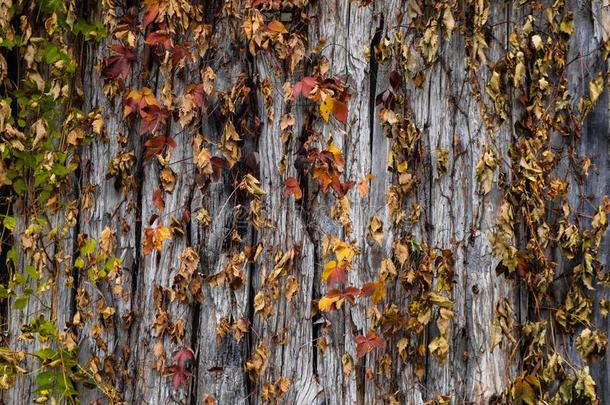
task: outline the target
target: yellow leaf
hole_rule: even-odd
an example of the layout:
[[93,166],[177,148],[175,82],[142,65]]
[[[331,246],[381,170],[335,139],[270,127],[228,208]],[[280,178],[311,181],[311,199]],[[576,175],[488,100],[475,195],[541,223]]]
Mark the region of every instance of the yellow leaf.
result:
[[323,281],[327,281],[329,277],[336,268],[337,266],[337,262],[333,260],[325,264],[324,269],[322,276]]
[[328,122],[331,113],[334,109],[334,105],[335,101],[331,96],[326,96],[322,103],[320,105],[319,110],[320,108],[320,113],[325,122]]
[[355,251],[350,245],[345,242],[341,241],[337,241],[334,247],[334,251],[337,258],[338,262],[346,261],[351,263],[355,255]]
[[321,297],[318,303],[318,308],[322,311],[323,311],[327,312],[332,310],[333,308],[334,303],[335,303],[341,298],[337,296],[335,297],[322,296],[324,297]]
[[603,93],[604,87],[603,89],[604,81],[603,75],[601,72],[598,76],[589,83],[590,97],[591,103],[594,104],[602,93]]

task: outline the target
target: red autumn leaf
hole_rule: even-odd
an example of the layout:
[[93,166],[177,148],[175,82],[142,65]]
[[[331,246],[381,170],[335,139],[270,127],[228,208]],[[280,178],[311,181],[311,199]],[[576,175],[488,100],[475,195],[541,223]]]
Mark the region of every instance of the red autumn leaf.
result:
[[371,301],[376,304],[384,298],[385,294],[385,284],[380,279],[375,281],[369,282],[364,285],[360,291],[360,296],[371,297]]
[[144,157],[148,158],[155,155],[163,153],[163,152],[168,146],[174,148],[176,147],[176,144],[172,137],[162,135],[158,135],[149,139],[145,143],[146,151]]
[[322,279],[327,282],[328,286],[333,286],[339,283],[347,284],[347,267],[345,263],[338,263],[334,260],[329,262],[325,265],[324,270],[322,275]]
[[305,97],[309,97],[310,93],[317,83],[317,79],[312,76],[306,76],[301,81],[296,83],[293,89],[293,94],[295,98],[301,94]]
[[342,183],[337,179],[339,178],[335,178],[331,179],[333,180],[330,184],[330,185],[337,195],[337,197],[341,198],[347,194],[351,188],[355,185],[355,182],[351,181],[343,183]]
[[171,115],[165,108],[158,106],[150,106],[141,110],[140,113],[142,119],[140,123],[139,134],[142,135],[153,131],[157,128],[158,124],[164,122]]
[[141,119],[139,131],[140,135],[153,131],[159,123],[164,122],[169,117],[169,113],[165,108],[161,107],[155,96],[150,88],[145,87],[139,90],[131,90],[123,99],[124,116],[127,117],[137,112]]
[[225,159],[220,157],[215,156],[210,159],[210,161],[212,164],[213,173],[212,177],[213,181],[217,181],[219,180],[226,165],[226,161]]
[[193,375],[195,366],[195,354],[191,348],[183,347],[172,354],[170,367],[168,367],[168,372],[172,378],[172,385],[174,390],[175,390],[187,385],[189,378]]
[[365,284],[360,291],[360,295],[366,297],[370,297],[374,292],[376,288],[376,285],[372,282]]
[[358,358],[364,357],[368,353],[377,348],[384,349],[386,345],[385,340],[377,335],[374,330],[369,330],[366,336],[362,335],[355,336],[355,340],[357,345],[357,354]]
[[182,214],[182,220],[186,223],[190,223],[191,221],[191,212],[189,209],[185,209]]
[[144,254],[147,255],[151,253],[153,251],[154,247],[154,242],[155,230],[152,228],[146,228],[144,233],[143,250]]
[[187,89],[188,93],[192,95],[195,105],[205,111],[205,107],[204,102],[205,98],[204,87],[202,83],[201,83],[194,85],[190,85]]
[[142,27],[145,28],[151,23],[155,20],[159,12],[159,0],[145,0],[144,2],[146,5],[146,11],[145,11],[142,23]]
[[333,108],[332,112],[334,117],[340,122],[345,123],[343,124],[347,123],[348,109],[347,104],[337,100],[336,99],[333,103]]
[[143,109],[150,106],[159,106],[159,103],[156,98],[151,89],[147,87],[143,87],[142,89],[138,90],[131,90],[127,95],[123,97],[124,114],[125,118],[135,112],[139,112]]
[[183,44],[179,44],[173,47],[171,54],[172,62],[174,66],[181,64],[184,60],[188,59],[192,61],[193,59],[193,55],[190,50],[191,45],[188,43]]
[[150,32],[146,37],[145,42],[146,44],[158,47],[162,49],[162,53],[167,50],[173,49],[173,43],[170,35],[167,31],[163,30],[156,30],[158,31]]
[[163,192],[160,186],[154,191],[153,196],[153,203],[159,210],[163,211],[165,207]]
[[114,45],[110,47],[115,54],[105,59],[102,63],[102,69],[101,74],[104,79],[113,80],[119,79],[121,80],[125,80],[129,73],[130,64],[136,59],[134,52],[124,46],[118,45]]
[[338,308],[338,304],[344,300],[346,300],[353,305],[358,294],[360,290],[355,287],[347,287],[342,291],[339,289],[333,289],[329,291],[326,295],[321,297],[319,301],[319,308],[323,311],[332,311]]
[[285,180],[284,181],[284,195],[287,196],[291,194],[293,194],[297,200],[301,199],[302,197],[302,193],[298,180],[294,177],[290,177]]

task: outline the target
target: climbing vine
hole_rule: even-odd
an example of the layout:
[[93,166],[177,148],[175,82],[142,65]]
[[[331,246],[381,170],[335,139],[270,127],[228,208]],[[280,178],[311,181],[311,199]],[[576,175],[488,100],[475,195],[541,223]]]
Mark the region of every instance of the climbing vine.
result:
[[[574,83],[569,68],[586,57],[570,51],[576,30],[573,11],[563,0],[506,2],[514,18],[506,22],[490,21],[491,0],[411,1],[399,10],[399,26],[386,25],[382,11],[374,15],[378,28],[365,55],[376,76],[386,71],[387,81],[372,84],[370,136],[376,121],[387,141],[385,205],[372,216],[360,215],[380,182],[374,172],[354,173],[355,152],[346,144],[361,135],[352,133],[358,119],[356,87],[349,70],[354,56],[346,52],[346,72],[339,72],[327,50],[344,46],[309,34],[318,0],[196,2],[184,0],[6,1],[0,2],[0,154],[2,249],[7,271],[0,283],[4,328],[17,336],[3,336],[0,351],[0,388],[11,391],[21,379],[32,378],[35,402],[78,401],[81,388],[93,389],[109,403],[125,403],[125,388],[145,366],[164,378],[173,392],[188,393],[201,355],[192,345],[198,332],[184,314],[198,316],[207,301],[223,290],[234,308],[240,291],[252,296],[246,311],[211,316],[217,343],[231,339],[233,349],[249,344],[241,369],[247,377],[248,397],[279,403],[296,387],[294,371],[274,368],[269,359],[292,338],[288,327],[266,335],[261,329],[274,328],[282,311],[301,311],[315,324],[309,344],[322,357],[331,343],[338,349],[337,366],[346,379],[355,378],[360,387],[372,381],[390,405],[406,400],[400,386],[391,377],[408,370],[409,378],[423,385],[431,361],[441,368],[456,357],[468,362],[469,352],[452,354],[460,310],[455,294],[468,268],[457,262],[460,248],[483,236],[495,259],[492,277],[509,281],[520,296],[499,296],[489,305],[491,337],[485,350],[509,352],[514,368],[489,403],[599,403],[591,365],[606,353],[607,334],[594,320],[607,316],[610,305],[605,290],[610,284],[602,246],[610,212],[609,196],[589,197],[585,191],[589,174],[598,169],[581,150],[584,123],[608,88],[609,39],[589,53],[599,55],[587,71],[587,84]],[[489,235],[479,235],[475,224],[463,241],[451,236],[445,245],[428,236],[440,231],[431,222],[422,183],[453,175],[463,141],[454,133],[453,150],[431,144],[423,113],[412,106],[415,95],[426,90],[439,72],[448,71],[446,52],[463,53],[467,91],[477,107],[461,112],[459,100],[448,101],[455,113],[475,112],[482,128],[479,159],[473,166],[474,194],[494,208],[495,225]],[[86,234],[80,225],[96,215],[96,200],[107,186],[89,180],[95,161],[81,159],[91,145],[116,145],[104,168],[104,180],[124,199],[96,234]],[[170,268],[145,291],[136,291],[148,309],[120,306],[131,299],[128,284],[136,285],[154,261]],[[259,148],[269,127],[282,152],[273,165],[280,182],[273,182],[261,169]],[[152,339],[149,348],[111,343],[109,336],[120,329],[131,332],[143,322]],[[204,234],[231,222],[216,251],[211,254],[192,242],[192,233]],[[293,215],[301,221],[306,239],[282,234]],[[428,404],[446,404],[456,399],[449,392],[427,396]],[[274,186],[291,213],[279,218],[272,211],[278,202]],[[213,38],[218,25],[228,30],[229,46]],[[352,1],[349,8],[376,10],[374,1]],[[219,63],[230,54],[242,63],[233,71]],[[302,268],[306,254],[315,255],[315,268]],[[218,208],[209,202],[216,194],[226,198]],[[494,36],[499,25],[505,25],[505,39]],[[137,250],[132,263],[126,259],[125,249]],[[302,294],[305,287],[315,292],[308,302]],[[153,177],[153,186],[142,187],[144,176]],[[203,403],[215,403],[214,395],[205,393]],[[141,314],[147,310],[155,315],[150,323]],[[295,240],[317,245],[309,251]],[[85,339],[93,341],[89,350],[81,348]],[[340,337],[336,325],[349,325]],[[224,365],[215,365],[208,372],[222,371]],[[363,314],[355,323],[351,310]],[[304,274],[314,275],[311,288]],[[173,260],[163,256],[178,249]],[[130,224],[124,212],[138,219]],[[130,234],[135,245],[124,246]],[[147,364],[137,362],[143,351]]]

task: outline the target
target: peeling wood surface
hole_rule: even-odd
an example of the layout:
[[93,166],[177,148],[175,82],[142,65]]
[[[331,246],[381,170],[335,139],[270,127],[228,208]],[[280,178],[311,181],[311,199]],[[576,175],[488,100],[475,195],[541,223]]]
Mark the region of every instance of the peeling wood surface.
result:
[[[287,145],[281,144],[279,122],[289,110],[281,94],[283,82],[299,80],[271,56],[261,52],[252,58],[232,40],[240,25],[226,18],[211,22],[218,48],[213,62],[198,60],[188,66],[184,75],[172,77],[176,95],[181,93],[187,83],[200,80],[200,69],[209,64],[217,74],[218,91],[227,91],[242,73],[253,82],[269,79],[275,92],[273,122],[268,122],[263,94],[253,94],[250,107],[263,122],[259,138],[246,140],[242,153],[254,153],[259,164],[257,176],[266,192],[264,208],[275,228],[256,230],[246,219],[247,212],[227,175],[202,193],[193,183],[191,135],[175,124],[169,128],[178,145],[172,153],[172,167],[178,177],[174,193],[167,195],[164,221],[206,208],[214,220],[208,229],[193,222],[183,237],[146,257],[141,251],[144,229],[153,211],[152,195],[158,185],[156,167],[143,158],[143,146],[135,130],[128,128],[122,116],[120,98],[111,103],[102,92],[103,82],[93,68],[107,54],[107,42],[88,47],[81,72],[86,110],[100,106],[104,109],[109,142],[96,141],[82,150],[82,165],[75,193],[92,183],[96,188],[92,211],[80,213],[77,231],[98,239],[105,226],[114,230],[124,267],[120,282],[122,295],[113,294],[113,285],[93,286],[82,276],[53,303],[51,291],[40,302],[32,300],[24,312],[9,311],[8,327],[10,343],[18,350],[29,344],[17,340],[20,325],[55,306],[61,307],[61,327],[73,317],[77,290],[87,294],[92,317],[80,332],[81,361],[85,362],[92,356],[116,358],[117,384],[128,402],[141,404],[202,403],[207,394],[214,396],[219,404],[260,403],[260,387],[251,382],[243,366],[261,342],[269,346],[269,364],[263,376],[264,382],[286,377],[293,381],[284,404],[374,404],[398,390],[403,404],[419,404],[440,394],[450,395],[457,404],[466,401],[484,402],[503,389],[514,374],[520,357],[498,348],[489,351],[491,319],[495,304],[503,297],[527,309],[527,296],[493,272],[499,260],[492,256],[488,241],[502,196],[499,190],[480,196],[474,168],[485,148],[493,144],[505,157],[513,134],[508,123],[490,135],[486,130],[466,77],[464,45],[458,36],[442,44],[440,61],[427,74],[423,89],[410,89],[410,102],[423,135],[424,154],[416,196],[406,206],[417,200],[422,206],[422,225],[413,231],[432,246],[455,249],[456,284],[454,294],[456,315],[451,325],[450,355],[443,366],[428,360],[424,382],[417,381],[409,364],[387,379],[381,375],[365,379],[365,367],[375,368],[376,356],[372,352],[349,378],[343,374],[341,360],[345,352],[356,358],[354,334],[365,334],[369,327],[365,305],[352,305],[319,318],[313,316],[311,303],[327,291],[320,279],[322,271],[321,245],[324,234],[342,235],[342,229],[329,217],[334,198],[305,189],[302,203],[283,195],[283,179],[277,168],[284,153],[288,156],[286,176],[298,176],[295,159],[308,106],[299,104],[290,111],[296,115],[295,136]],[[312,19],[307,31],[311,49],[324,37],[328,43],[321,51],[331,62],[330,73],[346,76],[352,92],[348,125],[319,125],[316,129],[333,138],[346,157],[345,179],[357,181],[370,172],[376,176],[365,199],[352,198],[353,239],[363,250],[349,275],[351,284],[361,285],[373,279],[381,259],[390,254],[393,238],[385,195],[393,175],[385,169],[389,143],[379,123],[374,98],[388,83],[389,67],[372,64],[368,54],[377,34],[384,35],[403,23],[396,12],[405,5],[399,0],[382,0],[362,9],[347,1],[316,1],[307,10]],[[231,258],[228,232],[237,226],[244,246],[265,241],[265,249],[256,265],[244,264],[245,284],[241,289],[204,285],[204,303],[190,306],[176,303],[166,305],[172,322],[183,320],[185,332],[182,343],[161,338],[166,365],[173,351],[181,345],[191,346],[197,355],[196,373],[187,392],[173,392],[170,381],[153,368],[155,338],[153,326],[158,310],[155,305],[155,289],[171,286],[180,265],[180,255],[188,245],[196,249],[200,257],[200,271],[207,276],[221,273]],[[581,151],[591,156],[595,170],[585,185],[587,194],[597,197],[610,193],[610,103],[607,89],[585,123]],[[286,253],[297,244],[301,253],[289,276],[295,277],[301,288],[290,303],[283,295],[268,319],[254,315],[254,295],[264,286],[264,275],[272,271],[276,252]],[[125,133],[137,159],[136,188],[124,196],[105,175],[110,161],[120,149],[115,137]],[[594,20],[590,9],[577,7],[572,51],[585,54],[603,39],[599,24],[608,19],[607,8],[602,18]],[[112,326],[102,338],[109,343],[106,352],[98,349],[91,329],[99,317],[97,304],[100,299],[116,308]],[[153,66],[146,81],[143,72],[151,67],[137,63],[129,80],[133,87],[150,86],[160,96],[165,77]],[[254,331],[238,342],[230,335],[217,340],[216,329],[223,318],[230,323],[248,318]],[[7,405],[32,402],[32,378],[21,378],[13,389],[1,394]],[[608,357],[594,368],[602,403],[610,403],[610,361]],[[217,143],[224,127],[213,112],[202,120],[199,131]],[[380,246],[367,240],[368,223],[374,214],[385,223],[385,239]],[[495,1],[490,20],[511,23],[511,6]],[[491,60],[507,47],[506,28],[497,23]],[[439,177],[434,152],[441,148],[449,150],[449,173]],[[590,80],[582,66],[574,64],[569,82],[578,88]],[[95,390],[79,387],[82,403],[90,403],[101,397]],[[399,302],[407,302],[399,285],[388,293]],[[135,321],[127,328],[123,327],[123,316],[132,313]],[[324,336],[329,346],[322,353],[317,342]],[[138,61],[144,60],[144,49],[138,49]],[[608,237],[601,251],[610,252]],[[610,253],[601,258],[610,267]],[[584,59],[585,66],[600,61]],[[66,274],[59,274],[61,287]],[[601,14],[604,6],[592,9]]]

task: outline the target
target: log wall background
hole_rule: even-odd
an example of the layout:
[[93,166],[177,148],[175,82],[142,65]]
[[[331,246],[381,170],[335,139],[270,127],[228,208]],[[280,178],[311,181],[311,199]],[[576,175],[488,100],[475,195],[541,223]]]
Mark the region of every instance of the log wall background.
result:
[[[92,329],[97,322],[96,315],[79,331],[80,355],[83,363],[93,355],[116,358],[118,387],[130,404],[201,403],[208,393],[220,404],[259,403],[258,387],[250,381],[243,367],[259,343],[285,337],[285,345],[270,345],[269,363],[262,380],[274,381],[282,375],[293,381],[284,404],[381,404],[390,392],[400,391],[401,403],[418,404],[444,393],[458,402],[485,401],[502,390],[517,370],[520,354],[489,349],[492,312],[499,299],[508,298],[521,322],[528,318],[527,294],[494,273],[499,260],[492,256],[487,237],[493,227],[502,195],[496,187],[484,197],[478,192],[475,167],[486,147],[492,144],[505,155],[514,135],[510,119],[494,133],[487,132],[466,76],[464,42],[458,34],[441,44],[440,59],[427,74],[423,89],[409,89],[409,101],[423,135],[424,158],[415,199],[422,205],[422,219],[414,234],[433,246],[454,247],[456,283],[454,294],[456,317],[452,320],[449,359],[444,365],[428,360],[424,381],[417,381],[409,365],[399,366],[389,380],[382,376],[366,379],[362,367],[347,378],[342,371],[341,358],[346,351],[355,358],[354,334],[364,334],[369,328],[365,305],[359,304],[325,315],[329,322],[328,347],[323,354],[317,346],[322,320],[320,315],[312,316],[312,302],[326,291],[320,279],[322,270],[321,247],[323,234],[343,235],[341,227],[329,216],[334,197],[305,189],[302,202],[283,196],[283,178],[277,168],[286,150],[280,139],[279,121],[288,110],[281,93],[283,82],[300,80],[299,75],[290,75],[271,54],[248,55],[239,38],[240,22],[221,16],[222,1],[209,1],[205,7],[217,48],[211,60],[197,60],[173,80],[175,94],[179,94],[187,83],[200,81],[200,68],[210,65],[217,76],[217,92],[227,91],[241,76],[256,84],[268,77],[274,90],[274,123],[263,120],[261,136],[244,140],[243,154],[256,153],[259,178],[265,191],[265,210],[275,228],[257,232],[238,208],[240,198],[228,174],[202,193],[194,184],[190,134],[175,123],[169,129],[177,144],[172,154],[172,167],[178,176],[174,193],[166,195],[166,213],[206,208],[214,220],[206,229],[193,220],[182,239],[175,239],[160,252],[145,256],[141,250],[144,228],[154,209],[152,198],[158,183],[158,167],[144,160],[141,138],[123,119],[120,97],[110,101],[103,93],[103,80],[94,67],[108,55],[109,40],[85,46],[84,59],[77,78],[83,85],[84,111],[103,107],[109,142],[96,141],[83,148],[73,196],[78,197],[89,183],[97,186],[91,212],[81,211],[72,239],[66,243],[67,252],[75,251],[78,232],[97,239],[106,226],[117,233],[118,256],[124,259],[124,269],[119,281],[122,293],[113,292],[112,282],[93,285],[84,277],[77,277],[75,288],[66,288],[60,272],[57,291],[47,291],[39,302],[32,299],[24,311],[7,310],[7,335],[12,348],[33,351],[31,344],[18,339],[20,326],[39,314],[56,313],[60,328],[73,318],[79,288],[91,297],[90,308],[95,315],[99,298],[116,308],[112,328],[104,329],[101,337],[109,344],[106,353],[97,347]],[[348,278],[357,286],[374,279],[381,259],[390,254],[394,233],[385,199],[393,175],[385,168],[389,142],[381,127],[374,97],[388,86],[389,67],[372,63],[369,55],[380,36],[402,30],[406,0],[379,0],[364,8],[345,0],[313,1],[305,10],[311,19],[307,31],[310,48],[324,37],[328,44],[321,51],[331,62],[331,73],[347,76],[351,92],[348,126],[315,124],[325,137],[331,136],[346,156],[345,180],[357,181],[370,172],[376,176],[364,200],[352,195],[353,238],[362,249]],[[246,265],[244,287],[233,291],[227,284],[214,288],[204,283],[202,304],[186,305],[175,302],[167,306],[172,321],[184,320],[184,344],[197,352],[197,368],[187,393],[172,393],[171,381],[150,367],[155,361],[153,324],[157,315],[154,296],[157,286],[171,287],[183,250],[190,245],[200,254],[200,271],[208,276],[222,272],[229,259],[228,233],[237,226],[244,246],[262,241],[269,247],[286,251],[296,244],[302,248],[291,275],[297,278],[301,289],[290,303],[282,296],[269,320],[254,315],[253,297],[261,287],[263,273],[273,268],[273,255],[265,250],[256,265]],[[596,200],[610,192],[610,101],[607,88],[582,128],[581,152],[590,156],[594,167],[584,187]],[[607,34],[601,22],[608,3],[572,1],[576,29],[570,48],[574,58],[598,47]],[[124,196],[105,175],[110,161],[120,149],[117,134],[126,134],[137,159],[135,187]],[[520,20],[522,11],[509,2],[493,1],[490,17],[494,38],[488,56],[492,61],[507,49],[507,26]],[[127,84],[135,88],[150,86],[160,95],[165,79],[155,64],[147,65],[146,49],[141,45]],[[299,176],[294,160],[306,115],[305,102],[291,107],[296,117],[295,135],[288,143],[287,176]],[[578,94],[590,81],[587,67],[601,63],[595,53],[570,66],[569,83]],[[254,330],[238,343],[230,334],[218,341],[215,331],[223,317],[231,323],[246,317]],[[33,379],[25,376],[11,390],[0,393],[7,404],[23,404],[32,402]],[[606,358],[593,369],[602,403],[610,403],[610,360]],[[201,119],[199,132],[218,142],[225,124],[214,111]],[[375,214],[386,224],[383,245],[370,244],[367,238],[368,222]],[[442,147],[449,151],[449,174],[439,177],[433,152]],[[261,118],[268,114],[260,89],[246,107]],[[99,393],[79,386],[83,405],[101,398]],[[180,344],[165,336],[161,342],[167,359]],[[606,267],[610,267],[610,239],[605,239],[600,257]],[[387,293],[398,302],[406,300],[399,285]],[[373,351],[362,366],[374,368],[376,359]],[[610,329],[609,321],[596,313],[596,322]],[[133,323],[125,328],[123,316],[133,314]],[[487,80],[483,73],[479,79],[483,87]]]

